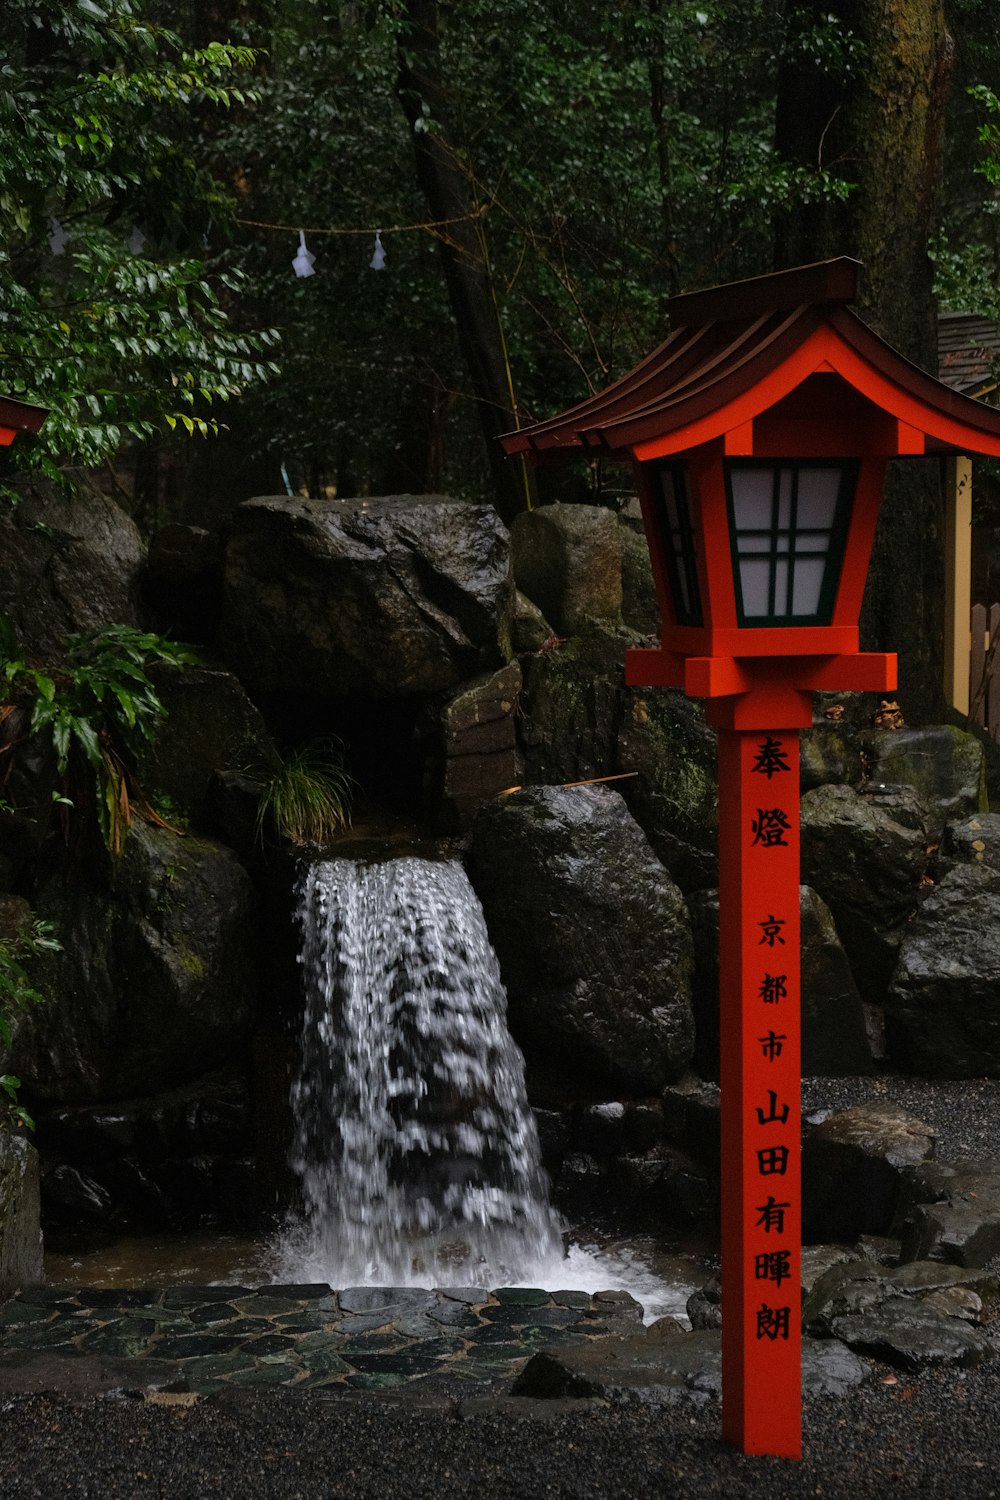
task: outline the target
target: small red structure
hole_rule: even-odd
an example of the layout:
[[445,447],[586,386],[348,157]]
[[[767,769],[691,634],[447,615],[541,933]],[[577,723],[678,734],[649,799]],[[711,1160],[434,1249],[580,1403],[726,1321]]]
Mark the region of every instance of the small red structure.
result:
[[28,404],[6,396],[0,396],[0,446],[9,446],[19,431],[38,432],[48,413],[48,409]]
[[842,258],[671,299],[671,337],[627,375],[577,408],[503,438],[505,449],[538,462],[598,453],[633,461],[662,617],[660,646],[627,652],[626,677],[631,684],[672,687],[703,698],[719,739],[723,1363],[723,1432],[743,1452],[798,1457],[801,1452],[799,825],[798,731],[812,723],[811,691],[818,689],[893,690],[895,656],[859,652],[858,621],[888,459],[913,455],[1000,452],[1000,413],[954,391],[906,361],[849,310],[857,289],[858,262]]

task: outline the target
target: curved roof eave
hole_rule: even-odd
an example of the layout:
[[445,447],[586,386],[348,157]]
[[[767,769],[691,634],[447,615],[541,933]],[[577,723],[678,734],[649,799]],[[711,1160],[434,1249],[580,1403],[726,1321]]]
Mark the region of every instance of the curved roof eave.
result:
[[708,326],[703,359],[691,364],[692,340],[666,343],[618,384],[559,417],[503,439],[508,454],[531,449],[538,460],[594,453],[644,459],[667,456],[712,440],[763,415],[811,374],[823,369],[837,374],[880,410],[929,439],[935,452],[970,452],[1000,456],[1000,411],[952,389],[905,359],[845,307],[799,307],[779,318]]

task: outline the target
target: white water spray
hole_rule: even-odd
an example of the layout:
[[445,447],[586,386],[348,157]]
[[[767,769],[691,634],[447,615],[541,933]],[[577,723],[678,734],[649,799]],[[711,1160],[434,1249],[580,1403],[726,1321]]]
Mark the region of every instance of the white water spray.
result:
[[507,1030],[505,993],[478,901],[459,863],[405,858],[365,867],[343,859],[315,864],[305,871],[297,889],[305,995],[301,1061],[291,1094],[296,1127],[292,1163],[301,1180],[305,1217],[285,1235],[280,1254],[285,1275],[333,1284],[466,1284],[490,1287],[522,1281],[562,1260],[558,1223],[548,1203],[535,1126],[525,1094],[523,1060]]

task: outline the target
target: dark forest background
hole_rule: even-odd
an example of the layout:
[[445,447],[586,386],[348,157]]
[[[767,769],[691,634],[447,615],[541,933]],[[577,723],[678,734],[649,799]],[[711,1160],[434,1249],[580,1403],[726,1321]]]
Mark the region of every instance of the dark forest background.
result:
[[[910,359],[934,369],[937,308],[1000,314],[1000,37],[994,0],[624,0],[610,7],[583,0],[295,0],[187,0],[8,0],[0,84],[0,381],[7,392],[53,408],[39,439],[21,438],[4,461],[12,495],[18,466],[60,477],[88,466],[106,476],[148,532],[173,519],[213,527],[239,499],[291,489],[319,496],[440,491],[493,500],[508,522],[530,499],[611,499],[629,479],[598,464],[532,479],[501,457],[495,434],[561,409],[620,375],[665,335],[665,299],[677,292],[842,253],[865,263],[862,314]],[[899,645],[901,630],[933,674],[935,609],[941,591],[941,489],[936,466],[914,464],[896,482],[875,557],[865,628],[873,643]],[[300,280],[291,270],[302,228],[316,273]],[[370,268],[378,230],[386,268]]]

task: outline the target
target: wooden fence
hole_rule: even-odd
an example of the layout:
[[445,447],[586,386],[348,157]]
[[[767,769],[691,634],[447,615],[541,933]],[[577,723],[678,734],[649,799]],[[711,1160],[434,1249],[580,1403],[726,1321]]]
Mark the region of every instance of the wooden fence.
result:
[[971,616],[970,701],[970,719],[986,728],[993,738],[1000,741],[1000,604],[986,605],[978,604],[972,607]]

